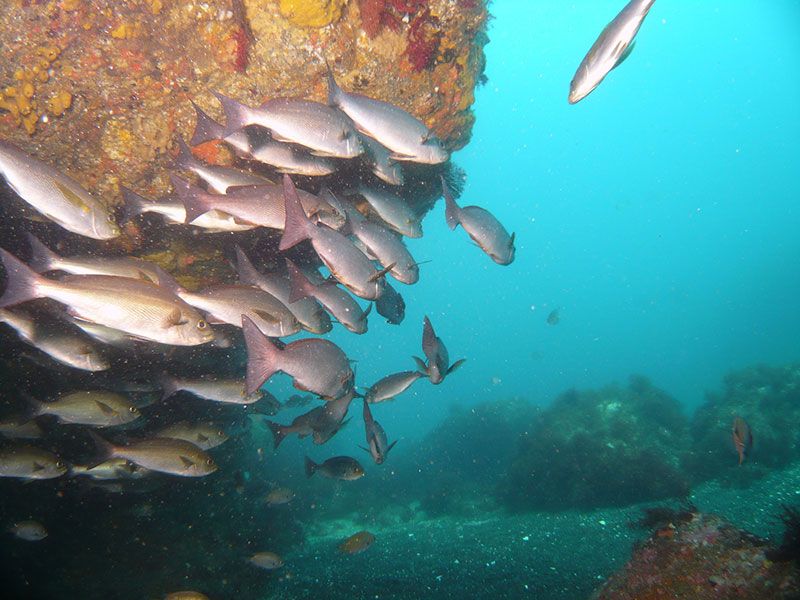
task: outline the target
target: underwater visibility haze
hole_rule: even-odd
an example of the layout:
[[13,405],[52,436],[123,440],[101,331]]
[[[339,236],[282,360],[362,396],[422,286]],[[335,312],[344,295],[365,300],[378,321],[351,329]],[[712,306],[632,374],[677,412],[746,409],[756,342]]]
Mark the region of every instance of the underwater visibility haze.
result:
[[469,598],[604,599],[800,598],[800,178],[800,4],[793,1],[555,0],[233,0],[115,3],[15,1],[0,9],[0,253],[4,273],[0,289],[0,586],[8,598]]

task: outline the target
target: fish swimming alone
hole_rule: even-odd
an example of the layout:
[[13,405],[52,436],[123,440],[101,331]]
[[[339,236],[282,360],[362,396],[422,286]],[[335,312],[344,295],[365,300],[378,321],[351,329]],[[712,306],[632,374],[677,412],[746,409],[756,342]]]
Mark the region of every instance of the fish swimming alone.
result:
[[369,548],[375,541],[375,536],[368,531],[364,530],[352,535],[341,542],[338,547],[339,552],[343,554],[354,555],[362,552]]
[[284,566],[284,560],[278,555],[272,552],[258,552],[250,557],[248,561],[252,564],[260,568],[267,570],[274,570]]
[[751,430],[747,422],[741,417],[737,416],[733,421],[732,430],[732,437],[735,448],[738,455],[738,464],[742,465],[745,459],[746,455],[752,447],[753,443],[753,438]]
[[338,456],[327,459],[322,463],[316,463],[308,457],[305,458],[305,469],[307,477],[311,477],[318,471],[323,477],[347,481],[352,481],[363,477],[365,473],[363,468],[358,461],[350,457],[344,456]]
[[42,524],[36,521],[30,520],[15,523],[7,529],[11,534],[20,539],[33,542],[42,540],[48,536],[48,532]]
[[397,442],[397,439],[389,445],[385,431],[382,427],[373,417],[368,402],[364,398],[363,405],[363,416],[365,427],[367,446],[364,450],[368,452],[376,464],[382,464],[386,459],[389,452]]
[[460,359],[451,365],[449,362],[449,354],[444,343],[435,333],[429,318],[425,315],[423,326],[422,348],[427,359],[427,363],[418,357],[414,357],[420,372],[428,376],[432,384],[440,384],[447,376],[458,368],[464,363],[466,359]]
[[405,303],[402,295],[398,292],[387,282],[383,294],[375,302],[375,306],[378,313],[386,319],[388,323],[396,325],[401,323],[404,319],[405,315]]
[[656,0],[631,0],[622,10],[604,29],[580,64],[570,84],[568,100],[570,104],[575,104],[592,92],[602,81],[610,71],[621,64],[630,54],[634,46],[634,39],[643,21]]
[[419,371],[403,371],[386,376],[379,380],[368,389],[364,396],[366,402],[374,404],[393,399],[394,398],[405,391],[415,382],[426,374]]
[[290,502],[295,498],[295,492],[288,488],[281,487],[270,490],[265,499],[268,506],[276,506],[288,504]]

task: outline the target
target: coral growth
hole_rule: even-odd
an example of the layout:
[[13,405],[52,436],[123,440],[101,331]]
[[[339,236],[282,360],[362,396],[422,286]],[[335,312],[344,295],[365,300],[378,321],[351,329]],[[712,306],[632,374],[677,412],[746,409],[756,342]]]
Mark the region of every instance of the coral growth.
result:
[[291,21],[294,25],[311,28],[321,28],[336,22],[341,17],[342,9],[347,0],[280,0],[280,8],[281,14]]

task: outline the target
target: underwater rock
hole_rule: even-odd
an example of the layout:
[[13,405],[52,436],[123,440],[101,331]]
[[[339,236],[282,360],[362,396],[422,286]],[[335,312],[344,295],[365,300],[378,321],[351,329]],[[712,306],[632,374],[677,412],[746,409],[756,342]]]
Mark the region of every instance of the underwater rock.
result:
[[646,598],[690,598],[694,600],[738,598],[756,600],[768,598],[776,600],[795,598],[800,587],[800,570],[794,563],[777,563],[767,559],[768,548],[765,542],[713,515],[695,514],[690,521],[670,524],[655,531],[647,541],[635,548],[631,560],[615,574],[592,596],[593,600],[640,600]]
[[680,470],[680,458],[688,443],[687,421],[677,401],[642,377],[633,376],[627,389],[614,385],[595,391],[568,391],[555,400],[521,438],[518,450],[509,467],[500,489],[508,506],[516,510],[583,508],[618,506],[670,497],[684,497],[689,491],[688,483]]

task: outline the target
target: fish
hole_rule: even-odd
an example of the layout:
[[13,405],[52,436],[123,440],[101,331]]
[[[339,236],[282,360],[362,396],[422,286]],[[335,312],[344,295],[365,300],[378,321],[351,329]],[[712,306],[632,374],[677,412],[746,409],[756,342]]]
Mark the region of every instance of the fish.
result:
[[315,338],[298,340],[287,344],[282,350],[275,346],[247,316],[242,316],[243,328],[248,357],[247,364],[246,387],[248,393],[253,393],[278,370],[293,378],[293,384],[295,388],[316,394],[326,399],[334,399],[342,397],[352,389],[354,376],[347,357],[340,348],[328,340]]
[[282,425],[265,419],[265,422],[273,434],[274,449],[277,449],[282,442],[288,435],[297,434],[301,439],[312,435],[314,443],[318,445],[324,444],[336,434],[346,422],[345,417],[354,395],[351,393],[334,400],[329,401],[324,404],[296,417],[290,425]]
[[268,493],[265,499],[266,503],[270,506],[275,506],[287,504],[293,500],[295,496],[295,492],[288,488],[281,487],[275,488]]
[[406,111],[395,105],[358,94],[346,92],[340,88],[336,81],[332,70],[328,67],[328,103],[339,108],[351,118],[360,132],[374,139],[391,151],[390,158],[399,161],[409,161],[427,164],[439,164],[449,160],[449,154],[440,141],[421,121]]
[[107,427],[129,423],[140,418],[141,414],[138,408],[123,395],[112,392],[105,391],[86,390],[66,394],[53,401],[45,403],[38,401],[32,397],[26,396],[32,407],[32,413],[35,417],[49,415],[56,417],[60,423],[88,425],[98,427]]
[[380,424],[373,418],[368,402],[364,398],[363,405],[363,417],[365,425],[367,448],[362,448],[369,453],[375,463],[380,465],[385,461],[388,456],[389,451],[397,444],[397,440],[388,445],[388,439],[384,430]]
[[742,465],[746,455],[752,447],[753,443],[753,438],[751,430],[747,422],[741,417],[736,417],[733,422],[732,431],[732,437],[734,445],[738,455],[738,464]]
[[278,555],[272,552],[258,552],[251,556],[248,560],[250,563],[260,568],[267,570],[273,570],[281,568],[284,564],[284,560]]
[[357,460],[347,456],[338,456],[330,458],[321,463],[316,463],[307,456],[305,458],[305,469],[307,477],[312,477],[317,471],[322,476],[327,478],[348,481],[356,480],[364,476],[365,473],[363,468]]
[[18,417],[10,418],[0,421],[0,435],[9,439],[38,439],[43,436],[43,432],[35,420],[29,420],[27,417],[19,416]]
[[65,315],[66,320],[94,340],[106,345],[110,345],[119,349],[131,349],[134,345],[136,339],[132,336],[120,330]]
[[183,170],[192,172],[205,182],[209,188],[218,194],[225,194],[231,188],[245,186],[272,184],[270,180],[254,173],[230,167],[206,164],[194,157],[190,149],[183,139],[179,136],[177,141],[179,152],[175,162],[177,167]]
[[67,466],[54,453],[27,445],[11,445],[0,448],[0,477],[18,478],[29,480],[51,479],[60,477],[67,472]]
[[115,446],[89,429],[89,434],[95,443],[101,455],[101,462],[113,458],[122,458],[152,471],[187,477],[199,477],[206,476],[216,471],[218,467],[209,455],[193,444],[184,440],[165,438],[151,438],[131,443],[125,446]]
[[555,307],[548,315],[546,320],[547,324],[552,325],[550,326],[557,325],[560,321],[560,309]]
[[208,596],[200,592],[192,591],[179,591],[170,593],[165,596],[165,600],[210,600]]
[[365,146],[365,152],[364,156],[374,175],[386,183],[395,186],[403,186],[405,179],[401,163],[391,158],[391,152],[377,141],[368,136],[362,136],[362,141]]
[[162,392],[162,401],[181,391],[190,393],[200,398],[216,402],[234,404],[252,404],[262,399],[264,395],[261,390],[255,390],[251,392],[246,391],[246,381],[237,379],[218,379],[214,378],[202,379],[183,379],[164,374],[160,380]]
[[76,257],[68,258],[60,256],[54,252],[33,235],[27,232],[27,236],[32,253],[29,263],[30,268],[37,272],[62,271],[68,273],[80,275],[105,275],[138,279],[161,285],[174,281],[170,275],[157,265],[141,259],[132,257],[113,257],[109,256],[95,257]]
[[365,530],[352,535],[341,542],[338,547],[339,552],[343,554],[354,555],[362,552],[369,548],[375,541],[375,536],[371,533]]
[[0,249],[0,257],[5,268],[7,281],[4,293],[0,299],[0,309],[37,298],[46,297],[68,306],[71,316],[123,331],[137,338],[173,345],[193,346],[210,342],[213,338],[213,333],[207,323],[196,310],[170,292],[148,281],[102,275],[68,275],[57,281],[42,277],[4,249]]
[[39,522],[31,520],[27,520],[15,523],[8,528],[9,533],[20,539],[33,542],[40,541],[48,536],[48,533],[45,527]]
[[428,376],[431,383],[436,385],[441,383],[447,376],[461,366],[466,360],[461,358],[450,366],[448,352],[442,340],[435,333],[429,318],[425,315],[423,326],[422,348],[427,359],[427,363],[418,357],[413,357],[420,371]]
[[279,173],[316,177],[326,176],[334,173],[337,169],[336,165],[332,159],[324,156],[318,156],[300,151],[288,144],[271,140],[265,140],[250,149],[250,159],[272,166]]
[[[125,202],[123,209],[126,222],[137,216],[148,213],[159,214],[165,218],[168,224],[178,224],[183,225],[186,221],[186,211],[183,203],[178,199],[167,198],[159,200],[150,200],[123,187],[122,191]],[[210,233],[220,233],[253,230],[257,225],[240,221],[228,214],[217,210],[211,210],[198,216],[189,223],[193,226],[201,228]]]
[[292,394],[283,405],[287,408],[292,408],[301,407],[305,406],[309,404],[313,401],[313,397],[310,395],[306,395]]
[[300,324],[289,309],[275,297],[259,288],[241,285],[220,285],[197,292],[178,291],[176,295],[190,305],[205,312],[210,323],[225,323],[240,327],[243,314],[249,317],[264,334],[273,337],[283,337],[297,333],[300,329]]
[[307,299],[312,299],[319,303],[341,324],[352,333],[361,334],[366,333],[368,325],[367,318],[371,309],[371,305],[364,311],[349,293],[341,288],[334,281],[325,281],[320,284],[314,284],[309,279],[291,260],[286,259],[287,270],[290,278],[291,293],[289,298],[290,306],[297,302],[301,302]]
[[353,123],[345,114],[333,107],[309,100],[289,98],[271,100],[256,108],[249,107],[219,93],[213,93],[221,104],[226,117],[225,137],[249,125],[257,125],[269,130],[273,139],[282,142],[294,143],[303,146],[316,156],[342,158],[353,158],[362,154],[364,147]]
[[404,236],[411,238],[421,238],[423,234],[421,220],[407,202],[396,194],[378,187],[364,184],[360,184],[355,188],[356,193],[364,198],[369,205],[388,227]]
[[39,213],[68,231],[97,240],[106,240],[118,237],[121,231],[108,207],[92,195],[73,179],[42,161],[27,154],[11,143],[0,139],[0,173],[13,191]]
[[23,340],[32,346],[43,352],[59,363],[78,369],[91,372],[97,372],[106,370],[110,368],[110,364],[103,351],[94,344],[91,339],[81,334],[77,331],[49,324],[41,323],[20,311],[11,311],[7,309],[0,309],[0,321],[12,327]]
[[156,437],[162,438],[181,439],[192,443],[202,450],[208,450],[216,447],[227,441],[229,437],[224,430],[210,423],[203,423],[183,421],[159,429],[155,434]]
[[575,104],[592,92],[602,81],[610,71],[621,64],[630,54],[634,46],[634,39],[647,15],[656,0],[630,0],[622,10],[604,29],[581,62],[570,84],[568,99],[569,104]]
[[292,284],[289,278],[276,273],[264,274],[258,272],[243,250],[237,246],[236,251],[237,259],[236,268],[239,280],[242,284],[257,287],[274,296],[292,313],[302,328],[313,333],[322,334],[332,330],[332,324],[329,316],[315,299],[307,297],[291,299],[292,293]]
[[449,190],[444,177],[441,177],[442,187],[446,205],[446,221],[452,231],[460,224],[472,240],[496,263],[504,266],[512,263],[515,257],[515,234],[509,234],[500,222],[489,211],[477,206],[459,207]]
[[375,302],[375,306],[378,313],[386,319],[389,324],[399,324],[404,320],[405,314],[405,303],[400,293],[398,292],[387,282],[386,286],[383,293]]
[[147,470],[137,466],[123,458],[112,458],[96,465],[72,465],[69,470],[70,476],[77,477],[87,477],[96,481],[110,481],[122,479],[130,479],[143,477]]
[[419,379],[427,375],[419,371],[402,371],[402,372],[391,374],[379,380],[368,389],[364,396],[365,401],[372,404],[378,403],[392,399],[404,392],[415,382]]
[[284,175],[284,191],[286,220],[284,230],[279,245],[279,251],[285,251],[309,238],[316,253],[335,278],[356,295],[364,299],[373,300],[379,297],[385,286],[385,271],[376,271],[369,259],[342,234],[324,225],[316,225],[309,220],[302,209],[297,191],[289,175]]

